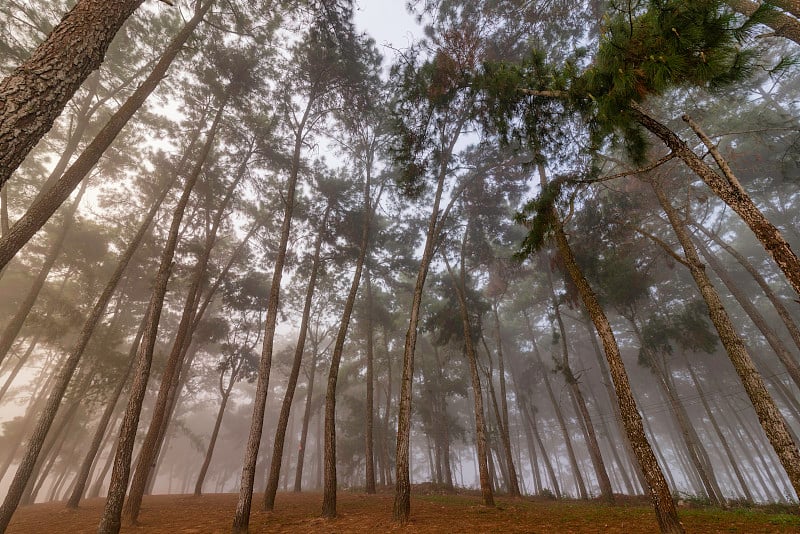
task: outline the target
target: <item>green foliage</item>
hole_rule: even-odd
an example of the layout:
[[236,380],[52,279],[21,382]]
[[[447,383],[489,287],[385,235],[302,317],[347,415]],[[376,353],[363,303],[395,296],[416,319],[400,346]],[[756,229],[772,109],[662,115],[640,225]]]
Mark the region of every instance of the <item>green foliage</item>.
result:
[[555,209],[556,203],[562,198],[564,189],[561,181],[557,180],[549,183],[543,188],[539,195],[525,205],[520,212],[515,215],[515,222],[525,226],[529,231],[513,258],[518,261],[523,261],[545,245],[553,230],[557,215]]

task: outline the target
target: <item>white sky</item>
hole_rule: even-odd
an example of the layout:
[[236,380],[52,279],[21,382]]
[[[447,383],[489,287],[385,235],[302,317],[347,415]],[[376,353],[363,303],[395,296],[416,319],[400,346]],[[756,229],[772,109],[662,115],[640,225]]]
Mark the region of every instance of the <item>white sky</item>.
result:
[[386,46],[401,49],[405,49],[416,39],[422,36],[421,28],[417,25],[414,17],[407,11],[405,0],[356,0],[355,22],[358,28],[370,34],[375,40],[384,57],[391,58],[395,52]]

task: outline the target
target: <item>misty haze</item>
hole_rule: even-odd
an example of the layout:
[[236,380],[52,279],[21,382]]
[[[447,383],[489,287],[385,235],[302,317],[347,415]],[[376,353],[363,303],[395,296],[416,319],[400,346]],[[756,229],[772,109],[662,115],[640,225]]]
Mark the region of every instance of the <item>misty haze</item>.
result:
[[798,0],[409,0],[6,0],[0,11],[0,533],[495,532],[800,533],[800,33]]

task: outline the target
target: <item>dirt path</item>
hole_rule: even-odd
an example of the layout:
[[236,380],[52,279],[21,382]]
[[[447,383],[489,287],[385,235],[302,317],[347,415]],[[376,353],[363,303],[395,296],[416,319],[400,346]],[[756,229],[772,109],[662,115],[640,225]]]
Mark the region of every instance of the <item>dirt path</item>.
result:
[[[319,518],[321,494],[279,494],[274,513],[254,512],[251,521],[251,533],[307,533],[384,532],[425,533],[531,533],[554,534],[588,533],[649,534],[657,532],[653,513],[648,507],[631,505],[612,507],[591,503],[509,500],[499,498],[497,510],[480,507],[478,498],[466,496],[419,496],[412,500],[412,519],[409,525],[401,528],[390,521],[392,497],[388,495],[371,496],[339,491],[339,518],[330,521]],[[176,533],[195,534],[228,533],[237,495],[219,494],[200,496],[154,496],[145,498],[139,527],[123,527],[122,533],[133,534]],[[723,512],[719,510],[696,509],[681,511],[681,517],[689,533],[800,533],[800,516],[744,510]],[[86,501],[78,511],[65,510],[62,503],[39,504],[20,508],[8,530],[8,534],[95,533],[102,510],[103,499]],[[255,496],[254,505],[260,504],[260,496]]]

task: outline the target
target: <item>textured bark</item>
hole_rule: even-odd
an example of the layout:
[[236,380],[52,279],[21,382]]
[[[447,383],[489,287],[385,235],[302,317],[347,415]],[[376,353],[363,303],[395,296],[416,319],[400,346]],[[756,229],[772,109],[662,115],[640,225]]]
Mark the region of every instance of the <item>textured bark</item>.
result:
[[89,75],[101,65],[109,45],[124,22],[141,4],[143,0],[80,0],[64,17],[32,55],[0,83],[0,145],[5,148],[0,154],[0,188],[6,182],[34,146],[49,130],[75,92]]
[[38,273],[24,299],[18,306],[16,312],[0,336],[0,364],[2,364],[22,328],[40,293],[52,268],[61,252],[67,235],[74,221],[79,204],[86,190],[86,183],[84,183],[78,193],[77,197],[65,211],[61,226],[57,231],[55,238],[48,251],[42,263]]
[[687,115],[683,119],[690,124],[712,154],[724,175],[720,176],[709,166],[681,139],[670,129],[656,120],[637,104],[630,104],[634,116],[639,123],[658,137],[726,204],[737,213],[753,232],[784,274],[796,293],[800,294],[800,261],[780,232],[761,212],[733,174],[727,164],[721,157],[713,144]]
[[285,207],[278,249],[275,261],[266,314],[264,335],[253,407],[253,413],[244,455],[239,496],[234,515],[232,529],[232,534],[246,534],[248,530],[258,453],[263,429],[263,422],[267,398],[280,296],[281,281],[285,262],[292,219],[305,129],[311,110],[311,101],[309,101],[299,122],[295,134],[295,141],[285,201]]
[[317,230],[317,234],[312,261],[312,266],[305,297],[300,327],[293,360],[279,416],[273,444],[272,458],[263,503],[263,509],[269,511],[274,510],[275,496],[277,492],[285,442],[286,433],[297,383],[304,353],[311,311],[320,264],[320,256],[324,236],[327,230],[327,223],[332,206],[328,205]]
[[499,419],[500,429],[506,460],[509,477],[509,495],[512,497],[520,497],[520,491],[518,479],[512,453],[510,436],[508,407],[506,385],[505,366],[497,301],[493,303],[493,311],[495,335],[497,345],[498,365],[498,371],[500,387],[500,400],[501,416]]
[[648,484],[648,490],[661,533],[683,533],[684,529],[678,518],[677,511],[668,485],[645,434],[642,422],[618,346],[609,322],[593,290],[583,275],[571,250],[557,213],[552,209],[551,217],[554,223],[554,234],[558,250],[565,264],[566,269],[576,286],[586,309],[591,317],[603,345],[616,392],[626,432]]
[[689,269],[708,307],[709,316],[717,331],[729,357],[751,401],[766,434],[788,476],[796,494],[800,495],[800,451],[791,436],[787,424],[767,390],[763,379],[746,349],[742,340],[736,332],[717,292],[705,272],[705,267],[701,262],[684,222],[679,217],[677,211],[673,208],[662,187],[656,182],[650,182],[683,248]]
[[312,358],[309,367],[306,397],[302,424],[300,441],[298,449],[298,457],[296,466],[294,488],[294,492],[301,492],[302,486],[302,480],[309,425],[311,417],[311,413],[313,393],[316,372],[318,353],[318,349],[317,342],[313,344]]
[[367,348],[366,353],[366,396],[365,419],[365,493],[370,494],[376,494],[376,485],[374,451],[374,438],[373,433],[374,423],[374,335],[372,317],[372,305],[373,307],[371,274],[368,268],[365,276],[366,294],[366,319],[365,323]]
[[336,465],[336,433],[335,429],[336,405],[336,391],[339,368],[352,312],[360,283],[362,272],[368,251],[372,215],[371,184],[372,161],[368,162],[365,174],[363,199],[364,219],[362,229],[359,253],[356,263],[356,267],[340,321],[339,327],[331,358],[331,364],[328,377],[325,401],[324,442],[324,472],[322,517],[332,518],[336,516],[336,496],[337,488]]
[[125,493],[129,481],[131,466],[131,459],[142,405],[149,377],[156,338],[168,282],[172,271],[175,251],[179,237],[179,231],[189,199],[211,149],[224,112],[226,102],[222,101],[220,105],[197,160],[185,182],[182,194],[174,210],[168,236],[162,252],[159,268],[157,272],[147,312],[148,322],[136,357],[137,361],[128,401],[121,425],[108,494],[103,514],[98,529],[99,534],[119,533],[121,525],[121,516]]
[[[46,222],[77,186],[89,173],[119,133],[161,81],[173,61],[213,3],[213,0],[207,0],[195,13],[171,41],[150,74],[117,111],[109,119],[105,125],[77,159],[53,186],[46,191],[11,228],[0,240],[0,269],[4,268],[20,249]],[[97,0],[81,0],[80,4],[92,4],[108,13],[113,12],[108,2]],[[114,0],[113,3],[139,3]]]
[[179,379],[179,372],[184,363],[184,358],[191,340],[193,319],[196,312],[209,261],[223,217],[239,183],[246,173],[246,165],[250,155],[248,152],[228,187],[213,217],[212,224],[208,229],[203,248],[194,267],[188,289],[181,318],[175,335],[173,344],[162,374],[161,382],[146,435],[140,451],[124,510],[126,517],[135,525],[141,506],[141,501],[153,471],[151,467],[155,462],[168,421],[167,416],[171,393],[177,390]]
[[739,264],[748,272],[762,290],[773,306],[789,332],[797,348],[800,349],[800,330],[786,307],[781,300],[772,289],[761,274],[746,257],[724,241],[717,235],[712,233],[702,226],[695,222],[691,223],[714,242],[736,259]]
[[610,480],[601,453],[595,430],[590,417],[586,403],[569,361],[569,350],[567,342],[567,335],[556,294],[550,269],[546,268],[551,294],[551,300],[559,330],[562,355],[559,365],[566,384],[570,390],[576,409],[576,415],[581,423],[581,428],[598,482],[602,499],[610,504],[614,503],[614,498]]
[[[771,0],[770,3],[774,6],[779,7],[793,14],[794,17],[783,13],[777,12],[770,15],[764,22],[768,26],[775,32],[772,35],[787,38],[800,45],[800,20],[795,17],[800,17],[797,0]],[[724,0],[733,10],[750,17],[760,7],[761,3],[750,0]]]
[[408,328],[405,339],[398,408],[398,424],[395,462],[396,460],[395,497],[393,507],[393,519],[406,524],[410,514],[410,443],[411,411],[414,359],[423,289],[438,237],[438,224],[439,212],[445,179],[448,173],[448,166],[466,118],[462,116],[449,143],[442,151],[440,167],[438,171],[436,191],[430,217],[427,226],[425,243],[413,293]]
[[148,319],[144,316],[128,354],[129,363],[123,376],[119,380],[112,395],[108,399],[106,407],[99,422],[91,443],[80,468],[67,503],[65,507],[73,509],[77,508],[85,490],[92,466],[95,462],[108,427],[122,393],[133,369],[136,354]]
[[[465,280],[464,259],[462,253],[461,275],[457,278],[445,256],[444,260],[456,293],[459,306],[459,311],[464,339],[464,348],[469,366],[471,384],[473,395],[477,453],[479,478],[483,504],[490,507],[495,506],[493,493],[488,464],[490,452],[487,444],[486,425],[484,418],[483,398],[477,361],[477,356],[474,345],[473,336],[465,294],[464,284]],[[464,240],[466,241],[467,234],[465,233]]]

